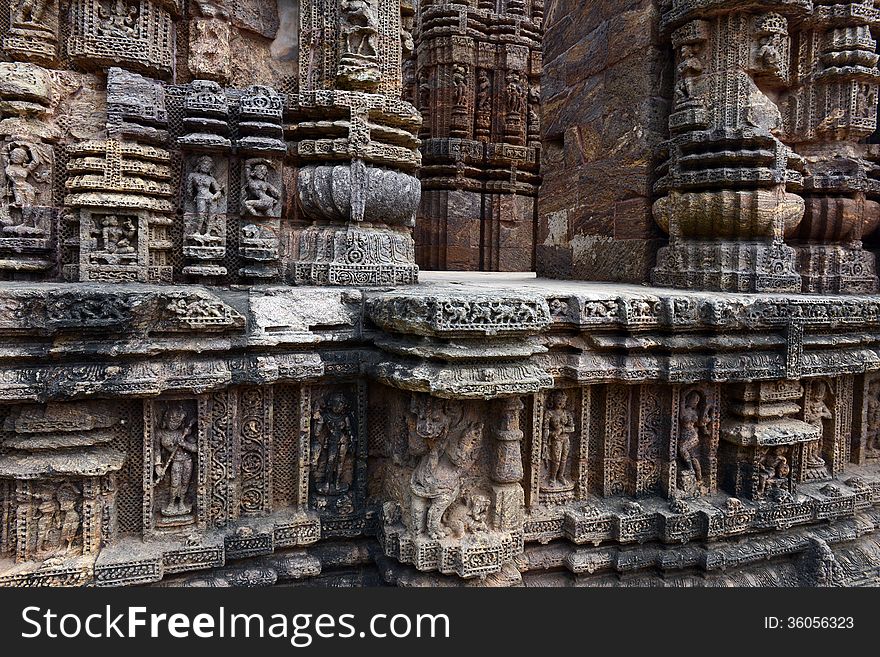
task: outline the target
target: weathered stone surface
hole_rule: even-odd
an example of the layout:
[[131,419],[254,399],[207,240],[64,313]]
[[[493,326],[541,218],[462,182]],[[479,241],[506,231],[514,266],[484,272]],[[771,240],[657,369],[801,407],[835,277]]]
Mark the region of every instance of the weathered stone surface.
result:
[[[681,0],[574,2],[468,0],[460,3],[383,0],[222,1],[77,2],[16,4],[2,13],[0,118],[0,586],[332,586],[860,586],[880,583],[880,306],[872,258],[859,242],[877,228],[876,139],[876,10],[871,2]],[[546,278],[475,270],[531,268],[534,257]],[[419,275],[415,255],[429,266],[473,271]],[[424,240],[414,247],[413,218]]]
[[656,176],[653,150],[665,137],[669,105],[670,65],[658,31],[659,12],[655,2],[645,0],[622,3],[550,3],[547,11],[543,87],[542,182],[539,195],[535,267],[542,276],[637,283],[646,281],[662,239],[651,218],[652,186]]

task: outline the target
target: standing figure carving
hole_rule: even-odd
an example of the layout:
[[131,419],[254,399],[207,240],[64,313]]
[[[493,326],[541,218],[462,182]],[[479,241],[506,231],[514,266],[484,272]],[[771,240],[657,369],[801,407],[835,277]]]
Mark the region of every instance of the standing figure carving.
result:
[[194,171],[189,174],[187,178],[188,190],[196,210],[198,221],[195,234],[204,238],[220,238],[219,230],[214,224],[217,202],[221,199],[225,192],[224,188],[220,185],[214,176],[214,162],[210,156],[203,156],[198,159]]
[[821,454],[822,447],[824,440],[824,421],[833,419],[833,414],[826,402],[828,387],[826,382],[820,380],[814,382],[810,387],[805,404],[805,422],[817,428],[819,435],[817,439],[806,444],[806,478],[811,479],[824,478],[827,474],[826,463]]
[[566,476],[566,469],[570,451],[571,435],[576,430],[573,415],[566,408],[568,400],[566,393],[562,390],[555,390],[549,395],[548,403],[543,422],[542,451],[542,459],[546,466],[546,483],[551,488],[562,488],[569,487],[571,483]]
[[880,457],[880,379],[870,382],[868,390],[866,408],[867,417],[866,422],[867,429],[866,434],[866,456],[869,458],[876,458]]
[[[162,449],[157,451],[158,458],[155,467],[155,486],[167,479],[168,501],[161,511],[162,515],[167,518],[178,518],[189,515],[192,510],[192,503],[187,499],[194,467],[194,457],[197,453],[198,447],[195,436],[197,420],[190,417],[187,411],[182,404],[173,404],[166,409],[159,422],[156,433]],[[160,460],[164,455],[165,463]]]
[[325,404],[316,405],[313,415],[311,450],[312,475],[316,490],[323,494],[343,493],[349,489],[349,484],[346,480],[346,460],[352,448],[354,440],[354,423],[351,416],[349,401],[342,392],[333,392]]
[[58,547],[57,532],[59,528],[59,506],[53,491],[47,487],[41,489],[36,493],[38,517],[37,522],[37,530],[36,553],[40,554],[52,551]]
[[[36,232],[39,228],[37,221],[38,216],[34,206],[37,198],[37,189],[33,183],[45,183],[48,178],[48,171],[40,173],[36,171],[42,162],[38,151],[33,145],[14,142],[7,147],[4,170],[4,195],[3,199],[4,211],[0,216],[0,220],[6,228],[17,231]],[[9,208],[16,208],[20,213],[20,220],[16,221],[9,212]]]
[[682,469],[682,474],[692,473],[697,486],[701,485],[703,478],[702,466],[703,448],[702,436],[710,431],[714,410],[705,398],[704,394],[698,390],[692,390],[686,394],[680,410],[679,421],[678,455]]
[[522,81],[520,73],[510,72],[507,77],[507,108],[508,114],[520,117],[524,116],[526,111],[526,103],[527,93]]
[[467,67],[460,64],[454,64],[452,68],[452,82],[454,90],[454,103],[455,107],[462,108],[466,107],[467,103],[467,83],[468,71]]
[[680,49],[680,61],[677,67],[678,81],[675,91],[675,97],[676,103],[681,104],[695,98],[695,79],[703,74],[704,69],[701,61],[698,55],[700,49],[697,44],[689,43],[684,43]]
[[378,37],[378,20],[374,9],[367,0],[342,0],[342,32],[346,41],[346,47],[345,54],[356,55],[372,59],[378,57],[377,41]]
[[476,104],[479,112],[483,113],[491,111],[491,81],[489,76],[489,72],[485,69],[479,69],[478,75]]

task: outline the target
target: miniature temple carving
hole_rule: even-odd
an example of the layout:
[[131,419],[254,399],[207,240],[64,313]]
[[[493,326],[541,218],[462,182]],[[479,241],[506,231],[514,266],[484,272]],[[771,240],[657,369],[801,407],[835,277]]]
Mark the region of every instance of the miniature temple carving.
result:
[[232,146],[229,136],[228,102],[224,92],[217,83],[204,80],[195,80],[186,95],[184,123],[188,129],[186,134],[178,138],[177,142],[186,155],[184,186],[184,225],[183,252],[191,262],[182,270],[185,274],[208,277],[225,275],[229,272],[223,264],[227,247],[227,210],[229,195],[228,169],[229,165],[228,155]]
[[2,49],[16,61],[26,61],[51,67],[58,62],[59,13],[59,2],[55,0],[7,0],[9,14],[9,27],[2,41]]

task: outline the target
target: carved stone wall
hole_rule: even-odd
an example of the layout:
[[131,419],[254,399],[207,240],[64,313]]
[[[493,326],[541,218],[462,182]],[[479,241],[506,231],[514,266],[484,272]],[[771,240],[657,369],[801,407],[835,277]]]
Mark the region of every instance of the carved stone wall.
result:
[[[4,4],[0,89],[0,585],[402,585],[831,586],[880,584],[880,300],[868,241],[874,222],[876,67],[874,2],[825,3],[806,0],[568,3],[521,0],[415,4],[405,0],[259,0],[175,3],[96,2]],[[427,274],[418,282],[412,221],[432,207],[487,229],[482,261],[459,259],[456,266],[502,268],[525,252],[525,243],[508,244],[487,213],[512,204],[531,217],[541,153],[547,176],[542,189],[542,272],[556,276],[655,280],[659,287],[494,274]],[[543,129],[537,112],[538,38],[546,18]],[[661,225],[671,237],[653,261]],[[416,172],[425,154],[425,202]]]
[[424,117],[421,134],[423,161],[421,176],[424,192],[416,229],[417,259],[426,269],[502,271],[533,271],[535,216],[541,154],[541,45],[545,0],[452,2],[423,0],[417,9],[416,56],[410,66],[410,93]]

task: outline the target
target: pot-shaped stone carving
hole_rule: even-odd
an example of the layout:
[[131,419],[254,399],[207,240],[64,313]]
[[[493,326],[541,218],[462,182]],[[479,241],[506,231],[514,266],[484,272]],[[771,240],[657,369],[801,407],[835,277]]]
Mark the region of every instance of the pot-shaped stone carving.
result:
[[[655,221],[670,235],[695,239],[741,239],[778,238],[791,233],[803,219],[805,203],[801,197],[778,189],[770,190],[735,191],[731,190],[691,193],[672,193],[654,203]],[[676,224],[671,226],[671,216]]]
[[303,211],[309,219],[336,222],[363,222],[379,224],[413,226],[421,194],[420,182],[414,177],[400,172],[366,166],[363,162],[356,161],[349,165],[309,166],[300,169],[298,176],[299,200]]

